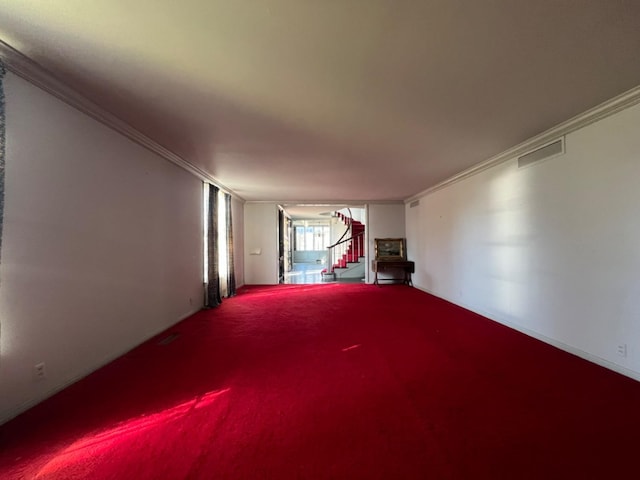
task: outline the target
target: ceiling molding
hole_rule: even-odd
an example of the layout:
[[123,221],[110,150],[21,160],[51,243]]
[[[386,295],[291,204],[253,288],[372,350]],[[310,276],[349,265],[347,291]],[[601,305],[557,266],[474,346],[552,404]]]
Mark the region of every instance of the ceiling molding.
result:
[[338,200],[334,201],[320,200],[248,200],[244,203],[251,204],[274,204],[283,205],[312,206],[328,206],[326,207],[339,206],[364,207],[365,205],[378,204],[389,204],[400,205],[404,204],[404,200]]
[[640,102],[640,85],[599,105],[513,147],[465,170],[447,179],[404,200],[405,205],[488,169],[517,157],[558,139],[563,136],[578,130],[632,106]]
[[45,68],[0,39],[0,58],[8,70],[69,105],[128,138],[137,144],[167,160],[190,173],[205,182],[214,184],[224,191],[244,202],[245,200],[217,179],[203,170],[168,149],[82,95],[70,87]]

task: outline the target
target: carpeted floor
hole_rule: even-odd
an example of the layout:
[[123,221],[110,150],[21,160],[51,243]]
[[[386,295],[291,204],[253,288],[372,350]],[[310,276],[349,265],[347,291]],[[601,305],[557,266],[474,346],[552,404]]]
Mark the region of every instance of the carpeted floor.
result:
[[640,384],[563,352],[417,290],[397,285],[330,284],[302,286],[248,287],[216,309],[197,314],[0,428],[0,478],[5,479],[353,479],[553,479],[632,478],[637,474],[636,439],[640,424]]

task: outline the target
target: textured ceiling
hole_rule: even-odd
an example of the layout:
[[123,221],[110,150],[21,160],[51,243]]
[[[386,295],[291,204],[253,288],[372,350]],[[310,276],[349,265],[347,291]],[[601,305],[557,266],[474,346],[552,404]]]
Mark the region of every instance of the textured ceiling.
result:
[[247,200],[308,201],[402,200],[635,86],[640,85],[640,2],[636,0],[352,0],[330,1],[273,0],[220,1],[204,0],[72,0],[44,2],[40,0],[0,0],[0,38],[38,63],[90,99],[214,177]]

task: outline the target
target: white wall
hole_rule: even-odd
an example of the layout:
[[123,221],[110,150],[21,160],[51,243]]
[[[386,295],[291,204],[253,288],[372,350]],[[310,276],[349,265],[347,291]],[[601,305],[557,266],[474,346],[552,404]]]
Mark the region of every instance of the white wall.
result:
[[274,203],[244,203],[244,224],[245,254],[244,258],[245,274],[245,283],[251,285],[267,285],[278,284],[278,240],[277,236],[278,206]]
[[[419,207],[406,207],[408,256],[416,261],[415,285],[434,294],[634,377],[640,378],[640,218],[638,214],[640,167],[640,106],[636,105],[565,136],[567,154],[520,169],[514,159],[421,198]],[[627,357],[617,355],[618,344],[627,344]]]
[[[5,78],[7,137],[6,195],[0,295],[0,423],[116,357],[202,307],[202,258],[201,183],[198,179],[10,73]],[[33,366],[41,361],[46,363],[46,379],[34,380]]]
[[[369,204],[367,210],[368,214],[367,227],[368,248],[367,253],[367,266],[370,267],[370,260],[375,256],[375,238],[405,238],[406,234],[405,229],[405,208],[403,204]],[[379,272],[379,278],[398,277],[398,273]],[[368,268],[369,274],[369,279],[368,283],[372,283],[374,279],[375,273]]]

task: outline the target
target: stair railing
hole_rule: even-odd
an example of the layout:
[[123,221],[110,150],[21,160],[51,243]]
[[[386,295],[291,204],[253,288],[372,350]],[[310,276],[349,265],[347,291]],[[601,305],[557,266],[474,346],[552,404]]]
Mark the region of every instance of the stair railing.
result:
[[[364,232],[360,232],[355,235],[339,241],[328,247],[328,264],[327,273],[334,273],[334,266],[346,267],[348,262],[357,262],[359,258],[364,256]],[[349,252],[349,247],[351,244],[351,252]]]
[[[347,227],[343,233],[334,245],[336,245],[342,241],[347,235],[351,235],[352,231],[352,227],[353,221],[351,209],[347,207],[348,213],[349,211],[349,216],[347,216],[343,214],[338,212],[338,216],[344,221]],[[332,247],[327,247],[330,248]]]
[[344,232],[334,244],[327,247],[328,251],[327,258],[328,263],[326,273],[330,274],[334,274],[336,266],[341,267],[346,267],[349,262],[358,262],[360,257],[364,257],[364,231],[353,235],[353,219],[351,209],[347,207],[348,212],[348,216],[338,211],[337,216],[345,223],[347,227]]

